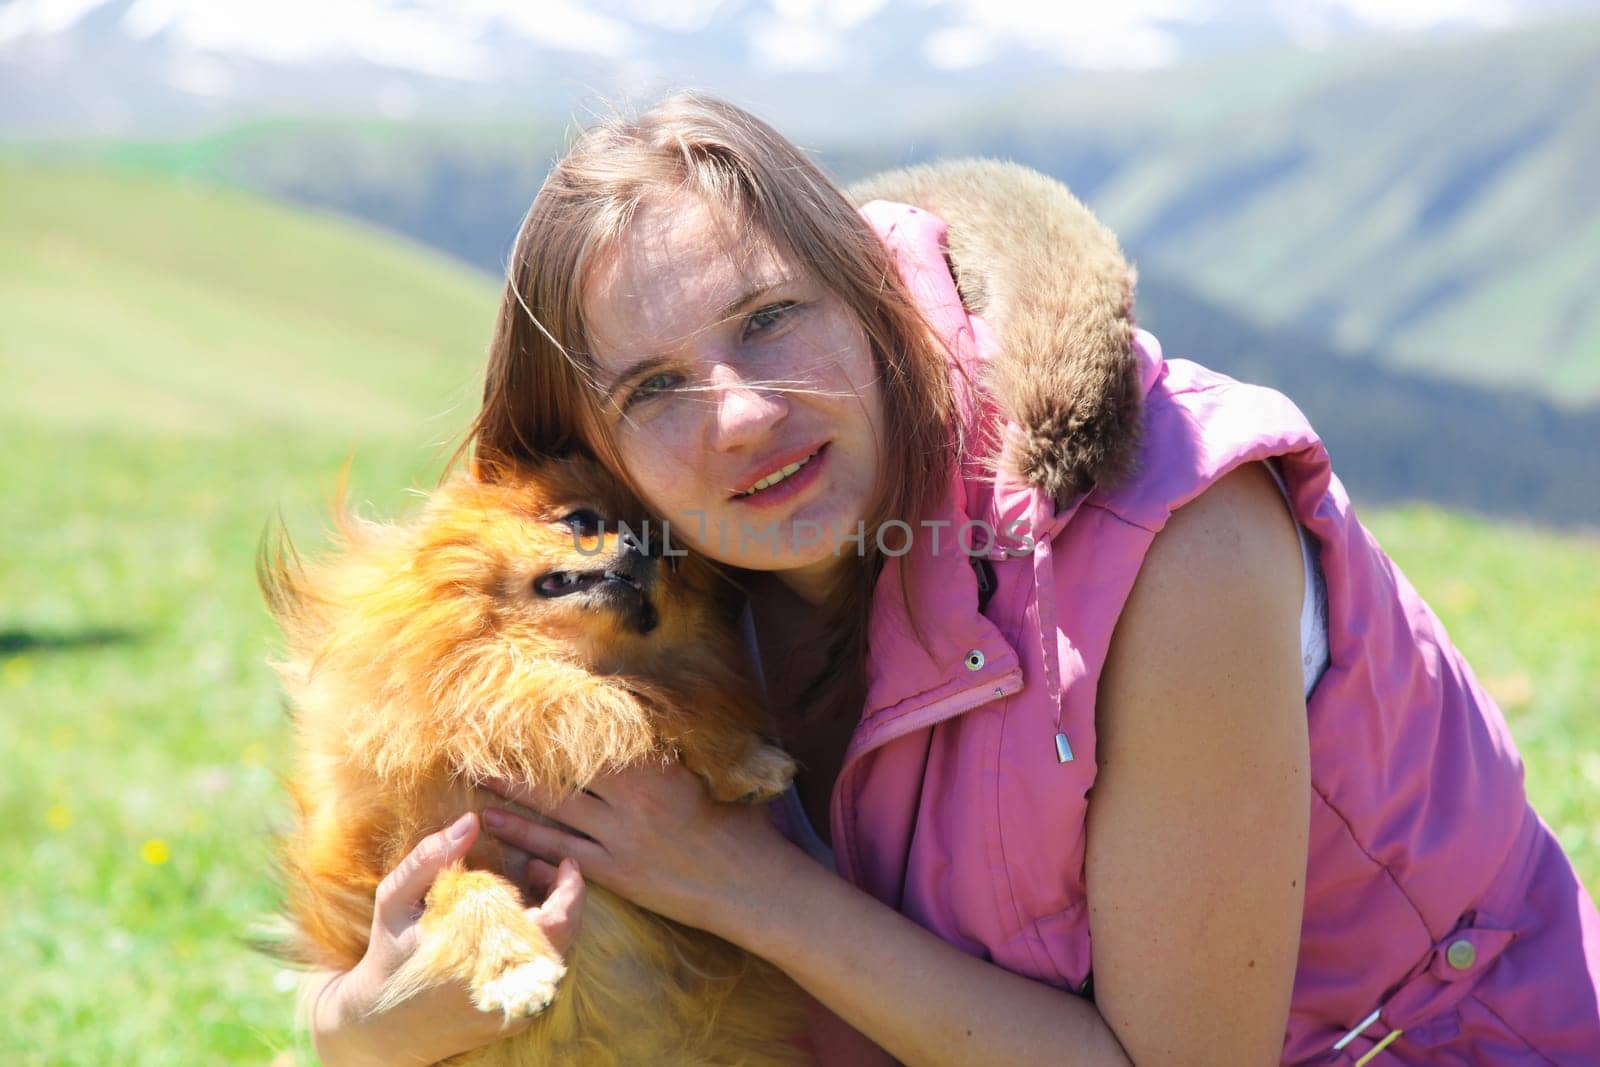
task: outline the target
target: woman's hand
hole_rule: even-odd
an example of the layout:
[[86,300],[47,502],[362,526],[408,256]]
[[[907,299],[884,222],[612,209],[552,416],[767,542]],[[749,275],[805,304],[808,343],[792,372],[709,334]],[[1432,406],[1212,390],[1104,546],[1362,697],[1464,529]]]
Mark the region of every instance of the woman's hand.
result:
[[[508,1024],[500,1013],[481,1012],[472,1005],[465,985],[453,983],[424,990],[380,1015],[372,1011],[384,983],[417,948],[417,923],[428,888],[445,867],[466,855],[479,835],[478,818],[467,812],[452,825],[423,839],[385,878],[376,891],[372,928],[366,955],[352,970],[325,979],[313,994],[310,1026],[317,1053],[325,1064],[433,1063],[525,1029],[532,1018]],[[566,954],[580,927],[586,888],[576,863],[569,861],[557,867],[545,865],[527,871],[527,884],[544,902],[528,912],[558,951]]]
[[[484,811],[488,831],[546,865],[566,857],[577,858],[588,878],[652,911],[722,937],[771,962],[867,1038],[907,1064],[1060,1063],[1065,1048],[1082,1064],[1127,1064],[1116,1042],[1091,1003],[970,957],[837,877],[782,837],[771,823],[767,805],[718,804],[693,773],[675,766],[633,768],[594,781],[587,790],[558,803],[509,782],[491,782],[484,787],[564,824],[551,827],[491,808]],[[838,1062],[874,1062],[859,1035],[842,1035],[835,1029],[830,1038],[850,1046]]]
[[678,764],[635,766],[593,781],[588,788],[556,803],[515,782],[487,782],[484,788],[546,815],[566,828],[541,824],[495,808],[483,813],[488,830],[508,845],[530,854],[529,871],[548,879],[565,857],[576,860],[588,878],[644,908],[680,922],[726,936],[726,921],[741,909],[762,900],[776,871],[802,854],[784,839],[773,824],[767,804],[718,803],[710,796],[701,779]]
[[485,783],[486,788],[564,824],[563,830],[491,808],[483,816],[490,832],[534,857],[529,868],[575,857],[588,878],[648,909],[722,937],[771,962],[860,1033],[850,1035],[830,1026],[830,1062],[878,1062],[860,1034],[907,1064],[1058,1063],[1067,1049],[1077,1063],[1126,1065],[1128,1061],[1091,1003],[967,955],[831,873],[777,833],[766,805],[723,804],[712,800],[700,779],[680,766],[636,767],[594,781],[587,790],[558,803],[510,782]]

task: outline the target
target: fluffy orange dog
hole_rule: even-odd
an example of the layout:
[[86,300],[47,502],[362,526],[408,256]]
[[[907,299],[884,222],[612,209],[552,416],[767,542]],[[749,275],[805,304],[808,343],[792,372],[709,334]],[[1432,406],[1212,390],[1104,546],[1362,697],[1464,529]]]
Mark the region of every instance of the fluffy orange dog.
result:
[[[259,569],[266,600],[286,636],[287,656],[277,666],[293,704],[300,758],[291,785],[300,818],[284,849],[291,912],[304,961],[343,971],[365,954],[377,883],[421,838],[489,799],[474,786],[490,778],[518,779],[557,797],[606,772],[643,760],[680,759],[722,800],[766,798],[784,790],[795,768],[785,753],[763,741],[764,720],[716,573],[695,557],[661,558],[661,538],[617,536],[619,520],[642,532],[636,509],[596,464],[559,461],[497,485],[460,477],[434,493],[419,520],[390,526],[341,517],[335,551],[304,566],[280,533],[264,542]],[[384,991],[389,999],[447,979],[465,983],[478,1007],[512,1017],[543,1013],[530,1030],[466,1057],[473,1064],[795,1063],[802,995],[779,971],[712,936],[669,922],[592,886],[582,931],[565,962],[525,915],[518,889],[501,875],[500,845],[484,835],[463,866],[442,874],[428,894],[417,951]]]

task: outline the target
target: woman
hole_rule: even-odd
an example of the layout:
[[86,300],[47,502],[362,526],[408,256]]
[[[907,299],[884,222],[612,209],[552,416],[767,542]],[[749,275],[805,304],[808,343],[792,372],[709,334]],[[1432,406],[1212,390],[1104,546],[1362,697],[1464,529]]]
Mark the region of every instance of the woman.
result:
[[[751,115],[690,95],[587,133],[553,172],[522,225],[472,444],[483,477],[567,447],[591,448],[637,488],[677,537],[732,568],[747,589],[752,636],[786,743],[804,768],[778,830],[765,809],[714,804],[681,769],[624,771],[557,805],[500,782],[504,796],[542,807],[571,832],[490,810],[488,829],[525,852],[542,922],[562,946],[579,924],[584,878],[771,959],[832,1012],[815,1032],[819,1063],[871,1062],[877,1047],[905,1063],[1344,1062],[1600,1062],[1600,920],[1550,833],[1527,806],[1509,733],[1434,619],[1357,523],[1316,436],[1284,398],[1161,356],[1154,338],[1131,329],[1127,279],[1077,216],[1025,179],[1002,192],[902,175],[885,190],[937,212],[877,201],[858,215],[799,152]],[[504,1033],[445,988],[372,1018],[373,992],[408,949],[408,921],[434,873],[469,847],[479,828],[471,817],[420,847],[380,888],[368,959],[320,989],[312,1027],[328,1063],[438,1059]],[[974,225],[947,235],[939,215],[964,212]]]

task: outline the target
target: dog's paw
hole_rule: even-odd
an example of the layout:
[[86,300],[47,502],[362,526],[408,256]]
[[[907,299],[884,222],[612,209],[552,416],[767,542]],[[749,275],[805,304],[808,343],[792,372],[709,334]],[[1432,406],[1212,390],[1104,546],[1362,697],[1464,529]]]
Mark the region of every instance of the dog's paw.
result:
[[724,772],[716,790],[719,800],[752,803],[771,799],[781,794],[787,789],[797,770],[794,760],[780,748],[766,743],[754,747],[742,762]]
[[510,967],[474,990],[473,1001],[480,1011],[502,1013],[508,1020],[531,1017],[545,1010],[554,1001],[559,983],[566,969],[556,958],[540,957]]

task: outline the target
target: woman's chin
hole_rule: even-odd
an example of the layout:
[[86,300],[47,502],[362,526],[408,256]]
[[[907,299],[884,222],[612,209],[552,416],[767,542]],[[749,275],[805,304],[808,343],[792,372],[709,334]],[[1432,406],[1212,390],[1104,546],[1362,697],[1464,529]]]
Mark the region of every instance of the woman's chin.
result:
[[721,563],[748,570],[780,573],[790,571],[823,572],[842,568],[847,559],[854,558],[855,553],[849,544],[836,553],[831,539],[825,543],[795,546],[788,544],[766,545],[747,545],[742,552],[737,545],[729,545],[724,549],[713,543],[700,550],[704,554]]
[[834,500],[822,499],[782,515],[694,513],[672,525],[673,542],[683,544],[718,562],[744,569],[766,571],[826,568],[865,551],[859,511],[841,507]]

